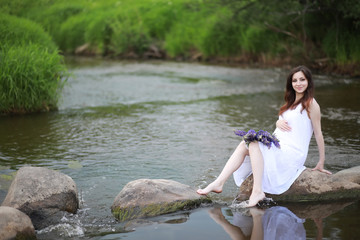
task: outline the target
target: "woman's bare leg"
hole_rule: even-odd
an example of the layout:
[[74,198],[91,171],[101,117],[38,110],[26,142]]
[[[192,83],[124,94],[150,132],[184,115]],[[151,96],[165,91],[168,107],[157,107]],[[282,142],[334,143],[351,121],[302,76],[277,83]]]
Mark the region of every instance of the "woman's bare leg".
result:
[[242,231],[241,228],[236,226],[232,224],[228,221],[226,219],[222,213],[221,208],[214,208],[210,210],[209,209],[209,214],[212,219],[221,226],[222,226],[224,230],[228,233],[232,240],[239,240],[246,239],[246,237]]
[[263,240],[264,238],[264,233],[262,221],[262,216],[264,215],[265,211],[260,209],[255,208],[251,208],[250,211],[251,216],[252,214],[253,222],[253,227],[251,236],[251,240]]
[[249,153],[248,149],[247,149],[244,141],[242,141],[235,150],[225,165],[222,171],[215,181],[209,184],[206,188],[197,190],[197,194],[205,195],[211,192],[220,193],[222,192],[223,185],[224,185],[226,181],[233,173],[233,172],[237,170],[243,162],[246,155],[250,154]]
[[247,207],[253,207],[253,206],[257,205],[257,203],[265,198],[265,194],[262,189],[262,183],[264,167],[263,157],[258,142],[252,142],[249,147],[249,151],[252,169],[254,181],[253,186],[252,193],[251,193]]

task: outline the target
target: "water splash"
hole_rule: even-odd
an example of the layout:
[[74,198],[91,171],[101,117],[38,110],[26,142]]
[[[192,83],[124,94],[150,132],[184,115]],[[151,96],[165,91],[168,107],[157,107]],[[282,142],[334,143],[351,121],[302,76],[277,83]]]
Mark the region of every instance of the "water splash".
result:
[[[237,198],[235,198],[232,203],[229,207],[229,208],[234,209],[240,209],[247,208],[248,204],[248,200],[244,201],[238,201]],[[265,197],[262,201],[258,202],[256,206],[261,207],[268,207],[273,206],[278,204],[271,198],[269,198]]]

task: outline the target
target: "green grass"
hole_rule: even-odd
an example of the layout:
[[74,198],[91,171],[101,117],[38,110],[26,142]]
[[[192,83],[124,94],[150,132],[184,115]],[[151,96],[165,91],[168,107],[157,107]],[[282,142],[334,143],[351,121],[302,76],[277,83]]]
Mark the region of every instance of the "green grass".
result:
[[65,47],[64,39],[66,39],[62,31],[62,27],[67,20],[69,18],[80,13],[84,10],[84,3],[77,1],[73,1],[69,2],[60,2],[54,5],[51,5],[47,7],[42,7],[36,8],[26,14],[26,17],[38,23],[43,27],[46,32],[48,32],[56,44],[60,47]]
[[48,34],[44,32],[43,28],[39,25],[29,20],[5,14],[0,14],[0,44],[1,42],[0,48],[5,48],[6,44],[11,45],[22,45],[28,43],[36,43],[45,47],[50,51],[54,51],[57,50],[57,46],[54,43],[51,38]]
[[60,64],[62,57],[55,52],[50,53],[47,49],[40,45],[31,43],[17,46],[4,46],[0,52],[0,84],[0,113],[22,113],[42,111],[47,111],[56,108],[59,97],[59,91],[63,85],[62,76],[66,71],[64,65]]
[[340,31],[334,29],[328,32],[325,36],[322,44],[324,52],[330,57],[340,64],[344,64],[359,63],[360,61],[360,32],[352,33],[344,30]]
[[57,47],[52,41],[50,36],[38,25],[26,19],[23,19],[8,15],[2,14],[0,17],[0,113],[4,114],[25,113],[51,110],[56,109],[62,87],[66,80],[67,72],[65,67],[62,63],[63,59],[58,53]]

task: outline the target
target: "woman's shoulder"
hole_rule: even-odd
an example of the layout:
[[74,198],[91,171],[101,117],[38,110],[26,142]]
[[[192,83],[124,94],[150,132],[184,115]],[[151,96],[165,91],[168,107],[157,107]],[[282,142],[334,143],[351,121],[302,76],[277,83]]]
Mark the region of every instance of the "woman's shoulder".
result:
[[314,97],[310,102],[309,107],[309,109],[310,115],[315,114],[320,114],[320,106],[316,100],[315,99]]
[[313,98],[310,100],[309,108],[310,106],[310,109],[315,108],[320,108],[320,106],[316,100],[317,99]]

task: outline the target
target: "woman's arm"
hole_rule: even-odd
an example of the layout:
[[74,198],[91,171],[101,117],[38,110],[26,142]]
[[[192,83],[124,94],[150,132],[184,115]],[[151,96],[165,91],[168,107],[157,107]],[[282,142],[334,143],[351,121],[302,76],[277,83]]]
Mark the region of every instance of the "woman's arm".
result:
[[317,170],[324,173],[331,174],[332,173],[324,169],[325,155],[325,147],[324,140],[321,128],[321,116],[320,107],[318,103],[313,99],[310,105],[310,116],[312,124],[314,131],[315,138],[317,143],[319,154],[319,161],[316,166],[316,167],[311,170]]

